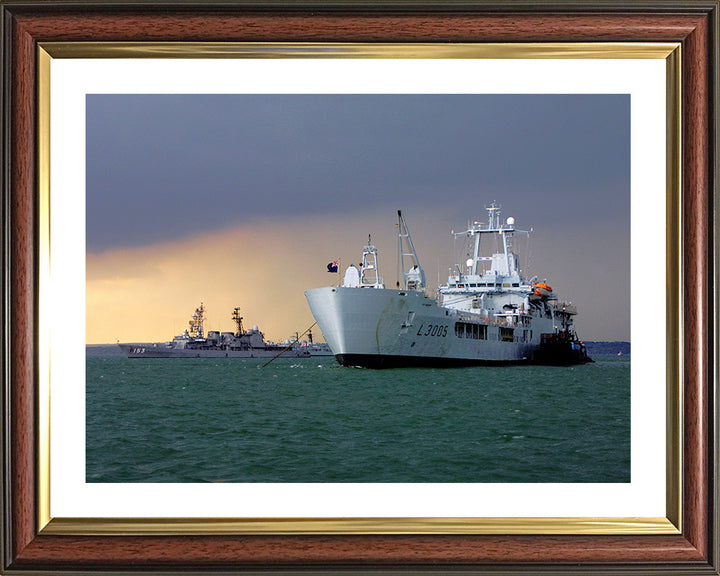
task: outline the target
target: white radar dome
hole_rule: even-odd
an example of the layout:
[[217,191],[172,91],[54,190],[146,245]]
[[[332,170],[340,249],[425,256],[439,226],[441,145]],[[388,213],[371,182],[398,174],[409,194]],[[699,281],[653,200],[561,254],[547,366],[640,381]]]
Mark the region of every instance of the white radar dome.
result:
[[473,264],[473,260],[474,259],[470,258],[466,261],[466,266],[469,267],[471,267]]
[[515,224],[515,220],[514,217],[508,217],[506,221],[507,224],[512,226],[513,225]]

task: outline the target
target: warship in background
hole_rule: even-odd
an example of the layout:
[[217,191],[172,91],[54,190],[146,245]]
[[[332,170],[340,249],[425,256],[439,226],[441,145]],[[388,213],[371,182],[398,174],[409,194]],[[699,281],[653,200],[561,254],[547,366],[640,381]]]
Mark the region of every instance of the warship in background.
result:
[[[568,365],[592,362],[573,328],[573,319],[578,310],[571,303],[561,302],[546,281],[526,280],[521,273],[519,257],[514,251],[514,234],[530,232],[516,230],[514,218],[500,219],[500,208],[493,203],[488,209],[488,225],[476,222],[454,236],[467,238],[472,250],[464,265],[457,265],[445,285],[439,287],[436,299],[427,295],[425,276],[402,213],[398,211],[399,262],[404,283],[395,289],[386,288],[378,266],[378,251],[369,239],[363,251],[361,266],[348,266],[341,286],[311,289],[305,292],[312,314],[340,365],[376,368],[417,366],[452,366],[532,363],[550,365]],[[481,250],[487,240],[497,240],[497,252]]]
[[174,337],[172,341],[160,343],[118,343],[118,345],[129,358],[269,358],[278,356],[290,358],[299,358],[332,354],[326,344],[313,342],[312,333],[308,333],[308,341],[298,341],[297,337],[280,344],[265,341],[263,333],[255,326],[248,330],[245,329],[239,307],[234,308],[232,318],[237,328],[235,332],[208,331],[206,336],[203,326],[205,311],[203,303],[195,310],[189,322],[189,327],[180,335]]

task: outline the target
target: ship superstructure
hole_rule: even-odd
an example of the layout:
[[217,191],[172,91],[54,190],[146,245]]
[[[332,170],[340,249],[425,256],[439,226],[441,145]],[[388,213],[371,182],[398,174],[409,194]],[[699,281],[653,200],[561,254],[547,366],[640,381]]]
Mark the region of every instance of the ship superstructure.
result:
[[[487,224],[476,222],[454,236],[466,239],[471,247],[463,266],[458,264],[434,297],[428,296],[425,275],[403,215],[398,211],[399,263],[403,281],[394,289],[386,287],[379,272],[377,248],[369,241],[364,248],[361,267],[349,266],[341,286],[312,289],[305,293],[313,314],[337,360],[343,365],[379,368],[401,366],[444,366],[521,363],[571,364],[591,361],[572,327],[577,310],[572,304],[560,301],[546,281],[538,282],[536,277],[526,281],[520,269],[520,259],[514,248],[516,235],[530,232],[516,230],[513,217],[501,222],[499,207],[493,203],[487,210]],[[500,249],[488,252],[482,248],[494,241]]]

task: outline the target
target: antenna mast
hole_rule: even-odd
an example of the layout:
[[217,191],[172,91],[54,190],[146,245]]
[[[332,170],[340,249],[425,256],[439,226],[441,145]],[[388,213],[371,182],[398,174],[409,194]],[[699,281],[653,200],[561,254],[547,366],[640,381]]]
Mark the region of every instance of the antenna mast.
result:
[[232,319],[236,323],[237,329],[236,336],[239,337],[243,336],[244,331],[242,323],[243,319],[240,315],[240,307],[235,307],[233,311]]
[[200,307],[196,309],[194,313],[193,313],[189,322],[190,332],[191,336],[198,338],[203,338],[204,305],[201,303]]

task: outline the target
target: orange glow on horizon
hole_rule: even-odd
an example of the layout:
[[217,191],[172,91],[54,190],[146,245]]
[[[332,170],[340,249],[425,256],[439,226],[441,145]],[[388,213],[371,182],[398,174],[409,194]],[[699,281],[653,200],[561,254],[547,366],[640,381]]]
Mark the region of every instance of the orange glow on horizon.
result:
[[[262,222],[150,246],[120,249],[87,255],[86,306],[86,343],[94,343],[167,341],[187,328],[190,315],[203,302],[206,310],[205,330],[235,331],[231,317],[233,308],[239,305],[246,327],[257,325],[268,340],[281,341],[311,326],[313,319],[304,296],[304,289],[337,284],[342,274],[331,274],[326,271],[327,262],[340,258],[343,266],[359,259],[368,232],[376,230],[384,232],[381,253],[395,248],[393,211],[361,216],[345,216],[328,219],[310,219],[287,222]],[[395,261],[387,255],[383,272],[395,279]],[[316,340],[322,340],[320,330],[316,328],[313,335]]]

